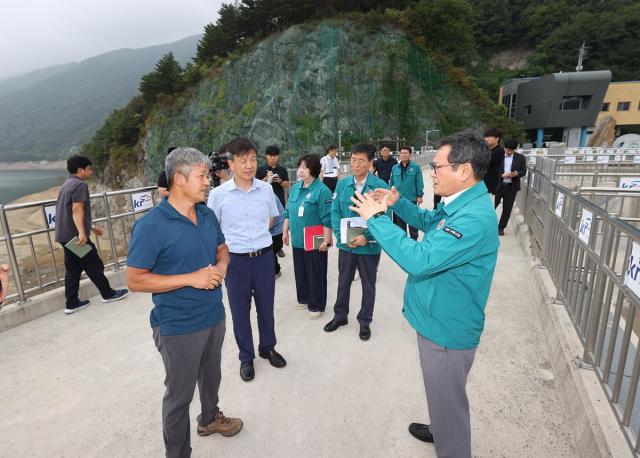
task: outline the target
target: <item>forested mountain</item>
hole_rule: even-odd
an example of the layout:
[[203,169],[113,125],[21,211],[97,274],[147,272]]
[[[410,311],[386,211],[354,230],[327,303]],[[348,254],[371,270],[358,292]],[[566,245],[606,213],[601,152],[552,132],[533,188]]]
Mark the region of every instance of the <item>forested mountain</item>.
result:
[[62,65],[36,71],[0,82],[0,161],[61,158],[66,156],[70,146],[80,146],[88,140],[113,110],[122,107],[137,93],[140,78],[152,69],[162,55],[172,51],[179,62],[186,63],[194,56],[199,36],[193,36],[174,43],[137,49],[125,49],[109,52],[77,63]]

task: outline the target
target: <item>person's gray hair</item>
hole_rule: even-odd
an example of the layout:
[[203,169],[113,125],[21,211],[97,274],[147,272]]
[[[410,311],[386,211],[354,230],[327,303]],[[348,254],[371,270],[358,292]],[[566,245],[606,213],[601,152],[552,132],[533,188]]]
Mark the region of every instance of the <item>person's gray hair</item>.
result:
[[189,175],[193,167],[197,165],[205,165],[209,170],[211,163],[207,156],[195,148],[187,147],[179,147],[172,151],[165,159],[165,172],[167,176],[168,184],[170,189],[175,173],[179,172],[185,176]]

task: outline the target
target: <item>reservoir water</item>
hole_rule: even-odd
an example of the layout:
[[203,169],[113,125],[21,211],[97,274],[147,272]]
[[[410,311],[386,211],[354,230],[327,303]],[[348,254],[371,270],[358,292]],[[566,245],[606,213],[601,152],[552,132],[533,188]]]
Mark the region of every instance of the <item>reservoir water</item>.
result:
[[26,195],[42,191],[55,186],[62,184],[68,175],[66,170],[61,169],[59,170],[22,170],[0,171],[0,204],[5,204],[15,200]]

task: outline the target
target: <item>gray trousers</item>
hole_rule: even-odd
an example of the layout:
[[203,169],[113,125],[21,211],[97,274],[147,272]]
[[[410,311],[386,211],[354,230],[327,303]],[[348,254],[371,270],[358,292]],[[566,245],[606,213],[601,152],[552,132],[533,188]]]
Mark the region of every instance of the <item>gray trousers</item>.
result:
[[474,360],[476,349],[455,350],[441,347],[418,334],[417,339],[430,419],[430,430],[433,435],[436,454],[438,458],[471,458],[471,438],[469,405],[466,390],[467,377]]
[[221,351],[225,333],[225,322],[223,319],[220,323],[201,331],[185,335],[161,336],[159,327],[152,328],[154,341],[162,357],[166,373],[165,380],[166,391],[163,400],[162,411],[163,433],[167,457],[175,458],[189,457],[191,453],[189,408],[197,382],[201,404],[201,413],[198,417],[198,425],[205,426],[210,424],[218,412],[218,393],[221,377]]
[[357,267],[360,274],[360,278],[362,289],[362,294],[361,307],[357,317],[358,322],[363,325],[369,325],[372,321],[376,292],[376,288],[377,270],[380,258],[380,254],[371,255],[357,254],[343,250],[339,250],[339,255],[338,266],[339,272],[337,296],[334,308],[334,315],[337,320],[344,320],[348,318],[349,313],[350,291]]

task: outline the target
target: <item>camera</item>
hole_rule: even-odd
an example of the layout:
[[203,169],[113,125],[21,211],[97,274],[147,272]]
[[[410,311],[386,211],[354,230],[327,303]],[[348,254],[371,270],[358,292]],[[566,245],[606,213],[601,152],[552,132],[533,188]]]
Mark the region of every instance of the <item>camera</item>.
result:
[[227,170],[229,169],[228,160],[228,156],[224,153],[216,152],[214,151],[208,155],[209,159],[211,163],[210,170],[210,174],[214,189],[221,184],[220,177],[215,173],[217,172]]

